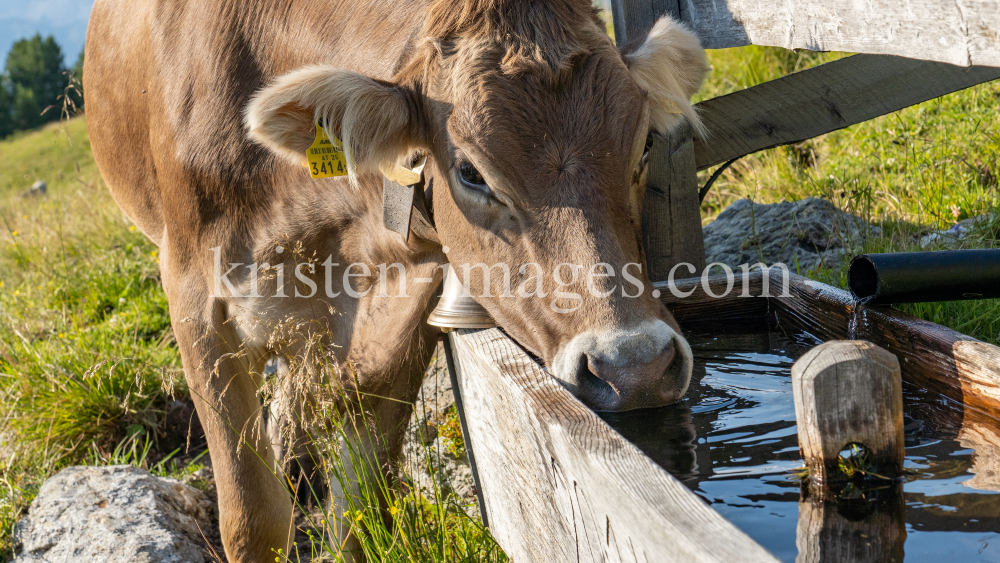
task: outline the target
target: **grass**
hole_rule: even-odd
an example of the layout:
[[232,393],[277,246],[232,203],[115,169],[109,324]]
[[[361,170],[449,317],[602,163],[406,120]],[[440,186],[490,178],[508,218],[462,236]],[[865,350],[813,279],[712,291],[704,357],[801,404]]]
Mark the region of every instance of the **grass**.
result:
[[[79,118],[0,141],[0,398],[0,554],[11,557],[11,530],[44,479],[70,463],[129,463],[174,477],[192,473],[200,463],[181,452],[169,458],[163,430],[170,400],[188,397],[157,271],[157,251],[120,212],[104,186],[90,152],[85,121]],[[996,247],[1000,231],[998,179],[1000,84],[987,84],[793,146],[747,156],[722,175],[703,206],[706,222],[738,198],[749,197],[759,204],[818,196],[883,225],[880,236],[853,242],[852,253],[917,249],[916,237],[969,216],[993,216],[968,239],[966,246]],[[427,496],[376,480],[351,499],[350,514],[362,546],[373,559],[392,561],[501,561],[505,558],[483,529],[438,491]],[[712,97],[842,56],[750,47],[710,53],[714,71],[701,97]],[[974,301],[905,306],[906,311],[994,343],[1000,335],[1000,302]],[[303,525],[302,548],[336,559],[337,547],[329,545],[322,532],[333,516],[322,514]],[[843,287],[844,263],[810,274]],[[386,509],[396,511],[396,527],[385,526],[379,499],[392,499]],[[46,196],[25,195],[32,183],[40,178],[49,184]],[[335,479],[349,468],[325,457],[328,474]],[[458,426],[449,420],[446,430],[458,449]]]
[[[296,507],[306,515],[299,527],[299,537],[304,539],[295,543],[290,554],[277,553],[276,562],[298,563],[306,553],[315,561],[338,560],[352,547],[331,542],[331,527],[339,526],[358,542],[353,548],[363,553],[367,561],[447,563],[460,562],[507,563],[507,557],[478,520],[467,516],[458,498],[443,491],[436,479],[432,479],[428,489],[391,480],[366,455],[353,445],[352,436],[365,436],[367,441],[378,444],[384,443],[385,430],[372,426],[355,426],[348,422],[339,422],[331,434],[313,441],[320,455],[323,476],[328,482],[339,483],[343,491],[350,491],[349,477],[362,475],[362,486],[337,498],[345,509],[342,516],[335,515],[316,497],[315,504],[325,508],[311,512],[300,504]],[[443,452],[424,447],[427,468],[440,466]],[[338,455],[346,449],[347,455]]]
[[[119,211],[101,181],[89,147],[85,120],[77,119],[20,134],[0,143],[0,390],[4,403],[0,441],[0,551],[9,557],[11,529],[43,479],[65,465],[85,461],[92,448],[112,449],[129,434],[141,431],[155,444],[162,437],[161,426],[171,393],[186,394],[169,323],[166,299],[159,285],[156,247],[136,232]],[[28,188],[39,178],[49,185],[45,195],[28,195]]]
[[[882,227],[879,234],[845,244],[849,251],[842,264],[825,264],[823,270],[807,272],[812,277],[846,289],[846,266],[855,254],[942,249],[943,245],[920,247],[919,237],[970,217],[983,217],[983,221],[960,246],[964,248],[997,248],[1000,242],[1000,80],[961,91],[795,145],[781,147],[746,156],[722,174],[701,206],[705,224],[740,197],[763,204],[819,197]],[[754,46],[708,52],[713,71],[697,99],[709,99],[845,56],[839,53],[815,53]],[[1000,343],[1000,300],[900,305],[899,309],[992,343]],[[712,171],[701,172],[700,181],[704,185]]]

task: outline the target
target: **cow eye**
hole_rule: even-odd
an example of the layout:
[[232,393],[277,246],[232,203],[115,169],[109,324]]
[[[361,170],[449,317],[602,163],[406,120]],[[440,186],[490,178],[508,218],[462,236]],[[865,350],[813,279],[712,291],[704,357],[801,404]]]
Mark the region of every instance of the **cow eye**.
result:
[[648,163],[649,156],[654,140],[653,134],[651,132],[647,137],[644,147],[643,154],[641,161],[641,167],[645,168]]
[[468,187],[489,193],[489,189],[482,175],[472,164],[467,161],[461,161],[458,167],[459,175],[463,183],[467,185]]

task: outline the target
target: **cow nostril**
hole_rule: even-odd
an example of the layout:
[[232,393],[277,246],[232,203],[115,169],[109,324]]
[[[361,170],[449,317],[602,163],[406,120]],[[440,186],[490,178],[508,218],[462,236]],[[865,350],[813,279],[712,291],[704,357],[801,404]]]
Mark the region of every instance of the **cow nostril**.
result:
[[[582,354],[578,359],[576,372],[578,385],[585,396],[595,399],[599,397],[604,397],[609,398],[613,396],[619,396],[620,394],[613,384],[600,376],[600,372],[594,369],[594,363],[601,365],[600,361],[594,362],[587,354]],[[589,404],[593,409],[595,404]],[[590,403],[590,401],[585,401],[585,403]]]

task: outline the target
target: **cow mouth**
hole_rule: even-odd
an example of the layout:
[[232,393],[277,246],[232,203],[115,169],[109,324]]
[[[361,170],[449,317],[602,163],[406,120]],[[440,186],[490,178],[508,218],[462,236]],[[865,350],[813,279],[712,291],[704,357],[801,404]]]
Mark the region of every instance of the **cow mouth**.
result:
[[693,371],[693,355],[689,344],[680,334],[672,333],[668,348],[652,360],[643,364],[616,366],[610,370],[598,368],[602,373],[596,371],[591,359],[584,355],[578,357],[570,373],[551,373],[579,400],[594,411],[616,412],[665,406],[681,400],[688,389]]

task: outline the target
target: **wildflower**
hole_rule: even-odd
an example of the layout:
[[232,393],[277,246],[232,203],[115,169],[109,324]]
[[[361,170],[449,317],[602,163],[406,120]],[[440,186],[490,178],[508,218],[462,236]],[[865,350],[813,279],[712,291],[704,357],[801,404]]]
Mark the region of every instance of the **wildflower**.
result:
[[356,522],[360,522],[363,518],[363,513],[360,509],[357,513],[356,518],[355,517]]
[[19,290],[15,290],[14,294],[15,296],[19,296],[20,294]]
[[62,339],[65,338],[65,334],[63,333],[59,333],[58,336],[58,338]]
[[398,508],[395,506],[391,506],[389,509],[389,511],[390,515],[394,515],[398,512]]
[[151,257],[155,259],[157,256],[157,252],[158,251],[154,250],[152,251],[151,252]]
[[886,162],[887,165],[893,165],[895,161],[895,158],[888,158]]
[[135,230],[135,225],[131,225],[130,227],[129,225],[129,231],[134,232]]
[[961,207],[956,205],[953,205],[948,208],[952,211],[951,212],[952,216],[957,220],[959,217],[961,213]]
[[17,230],[13,230],[15,231],[12,231],[12,236],[16,236],[15,237],[19,235],[19,232]]

